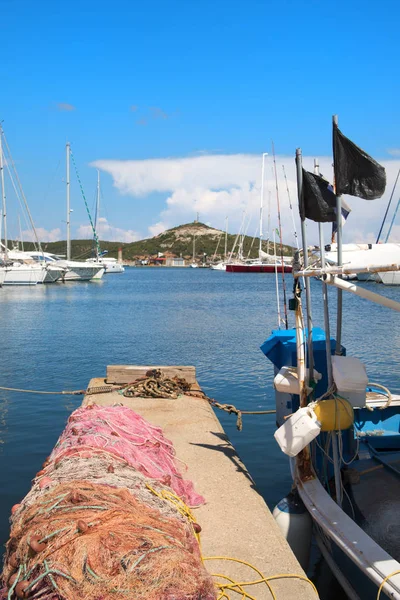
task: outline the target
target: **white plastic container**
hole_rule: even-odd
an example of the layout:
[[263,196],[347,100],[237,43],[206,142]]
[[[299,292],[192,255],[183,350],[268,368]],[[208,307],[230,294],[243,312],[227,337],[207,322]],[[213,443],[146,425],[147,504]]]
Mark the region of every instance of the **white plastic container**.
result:
[[[299,395],[300,391],[297,369],[296,367],[283,366],[277,374],[274,379],[274,386],[277,391],[290,394],[294,394]],[[323,376],[314,369],[314,377],[315,381],[319,381]],[[307,386],[307,392],[310,393],[313,389]],[[308,375],[308,368],[307,373]]]
[[338,390],[338,394],[350,402],[353,408],[361,408],[365,406],[366,402],[366,388],[368,384],[368,378],[364,364],[358,358],[343,356],[332,356],[332,368],[333,378]]
[[294,457],[320,433],[321,427],[314,412],[308,406],[297,410],[292,416],[288,418],[282,426],[275,432],[274,436],[282,451],[289,456]]

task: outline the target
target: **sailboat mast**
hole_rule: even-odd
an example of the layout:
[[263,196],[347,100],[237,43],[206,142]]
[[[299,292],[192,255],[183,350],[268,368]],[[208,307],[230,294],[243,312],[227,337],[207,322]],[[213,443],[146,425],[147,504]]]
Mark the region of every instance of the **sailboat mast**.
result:
[[195,233],[193,236],[193,264],[195,261]]
[[[267,254],[269,254],[270,242],[270,233],[271,227],[270,229],[271,215],[271,193],[269,190],[268,195],[268,225],[267,223],[268,231],[267,251]],[[276,260],[276,253],[274,249],[275,258]]]
[[5,260],[7,260],[8,256],[8,246],[7,229],[6,206],[6,200],[5,187],[4,176],[3,153],[2,139],[3,135],[3,130],[0,124],[0,176],[1,180],[2,202],[3,223],[4,231]]
[[263,209],[264,187],[264,176],[265,160],[265,156],[269,155],[267,154],[269,153],[263,153],[262,156],[262,172],[261,183],[260,206],[260,220],[259,231],[260,235],[259,248],[259,259],[261,260],[262,245],[263,231]]
[[224,257],[225,262],[227,259],[227,248],[228,230],[228,215],[226,218],[225,235],[225,240]]
[[19,227],[20,236],[21,248],[23,252],[24,250],[24,244],[23,240],[22,231],[20,215],[18,215],[18,219]]
[[68,141],[66,144],[66,202],[67,218],[66,222],[67,230],[67,260],[71,260],[71,250],[70,227],[70,212],[71,214],[70,205],[70,144]]
[[[97,233],[97,225],[99,217],[100,205],[100,172],[98,168],[97,173],[97,190],[96,211],[94,228],[96,233]],[[95,246],[96,246],[95,250],[97,261],[99,258],[99,244],[97,244],[95,239]]]

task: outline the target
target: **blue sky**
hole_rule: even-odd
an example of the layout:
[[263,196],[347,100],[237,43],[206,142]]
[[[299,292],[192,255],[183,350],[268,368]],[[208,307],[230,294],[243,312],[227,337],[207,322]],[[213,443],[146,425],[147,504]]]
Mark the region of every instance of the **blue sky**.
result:
[[[161,162],[145,162],[157,181],[160,174],[153,169],[177,169],[174,159],[191,158],[195,169],[202,169],[205,165],[193,159],[215,154],[227,157],[223,168],[229,168],[229,155],[258,156],[269,150],[273,138],[278,156],[291,156],[299,145],[306,156],[331,156],[331,115],[338,112],[342,131],[379,160],[394,160],[400,144],[399,132],[398,29],[400,7],[396,1],[296,1],[156,1],[148,3],[120,0],[114,2],[1,0],[1,41],[2,53],[0,117],[37,226],[48,232],[60,229],[59,237],[64,238],[64,144],[70,140],[89,202],[93,204],[96,176],[93,162],[102,168],[103,214],[111,228],[104,230],[107,237],[126,231],[143,238],[165,227],[188,221],[200,205],[201,219],[221,228],[225,217],[213,208],[210,196],[204,204],[204,194],[220,189],[218,181],[211,188],[209,172],[195,190],[183,183],[178,195],[166,185],[147,185],[145,195],[134,186],[116,187],[115,161],[132,161],[122,164],[136,174],[141,162],[159,158]],[[237,231],[242,209],[252,192],[246,180],[223,182],[230,193],[239,186],[242,196],[232,200],[231,229]],[[88,224],[75,180],[72,181],[74,233]],[[12,205],[8,208],[12,228]],[[366,222],[363,231],[370,234]]]

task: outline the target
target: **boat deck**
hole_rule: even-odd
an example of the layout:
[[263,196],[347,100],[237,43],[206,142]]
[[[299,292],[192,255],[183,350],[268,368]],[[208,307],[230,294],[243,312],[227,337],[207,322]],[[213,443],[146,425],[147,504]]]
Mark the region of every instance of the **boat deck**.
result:
[[[203,557],[220,556],[236,558],[250,563],[256,567],[266,576],[282,574],[304,574],[301,568],[277,526],[272,515],[258,491],[250,475],[231,444],[208,402],[201,398],[182,396],[176,399],[162,398],[127,398],[115,391],[100,394],[86,395],[83,401],[83,406],[93,403],[104,406],[118,403],[129,407],[153,424],[162,427],[166,437],[173,442],[178,459],[187,465],[185,477],[194,481],[195,489],[205,497],[207,504],[195,509],[195,516],[202,528],[201,540]],[[278,600],[315,600],[316,596],[310,584],[298,579],[282,579],[270,582]],[[225,560],[205,562],[209,572],[225,575],[237,581],[253,581],[259,579],[258,575],[246,566]],[[272,596],[264,583],[246,588],[256,600],[270,600]],[[103,378],[95,378],[90,381],[89,389],[104,386],[110,382]],[[127,368],[126,383],[136,379],[131,374],[136,370],[133,366]],[[231,599],[241,596],[231,592]]]

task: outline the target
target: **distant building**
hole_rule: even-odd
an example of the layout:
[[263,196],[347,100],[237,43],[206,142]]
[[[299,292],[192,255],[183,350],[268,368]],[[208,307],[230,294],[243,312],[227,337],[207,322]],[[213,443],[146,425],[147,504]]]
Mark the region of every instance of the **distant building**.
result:
[[168,257],[167,259],[166,257],[165,265],[168,267],[185,267],[185,262],[184,258],[180,257]]

